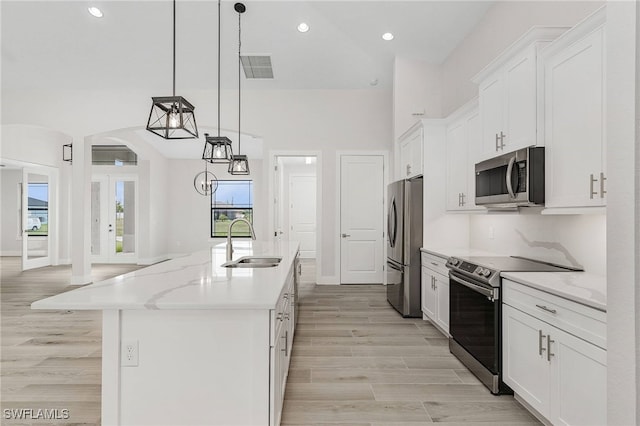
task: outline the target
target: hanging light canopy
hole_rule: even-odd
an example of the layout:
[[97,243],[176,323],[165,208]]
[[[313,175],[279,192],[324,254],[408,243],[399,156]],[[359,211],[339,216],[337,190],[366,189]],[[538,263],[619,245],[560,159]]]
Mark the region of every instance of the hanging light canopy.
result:
[[218,62],[217,85],[218,93],[217,97],[218,103],[218,125],[217,123],[218,132],[218,136],[210,136],[205,133],[205,144],[202,159],[211,163],[229,163],[233,154],[232,149],[231,140],[225,136],[220,136],[220,99],[221,95],[220,90],[220,74],[221,31],[221,0],[218,0],[218,45],[217,56]]
[[239,33],[238,44],[238,155],[232,155],[228,171],[231,175],[249,175],[250,173],[248,159],[246,155],[240,155],[241,149],[240,150],[241,141],[241,62],[241,16],[246,10],[244,3],[236,3],[234,6],[235,11],[238,12],[238,23]]
[[175,91],[176,49],[176,0],[173,0],[173,95],[162,97],[152,97],[152,105],[146,129],[166,139],[183,139],[198,138],[198,131],[194,111],[195,107],[182,96],[176,96]]

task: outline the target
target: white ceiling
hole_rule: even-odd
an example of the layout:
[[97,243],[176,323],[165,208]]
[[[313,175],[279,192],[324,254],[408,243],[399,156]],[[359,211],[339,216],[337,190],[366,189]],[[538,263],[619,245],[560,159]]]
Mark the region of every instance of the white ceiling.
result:
[[[486,1],[279,1],[256,0],[244,2],[248,11],[242,15],[242,54],[268,54],[272,56],[275,80],[252,80],[243,83],[243,88],[266,89],[338,89],[371,88],[370,81],[378,79],[376,88],[391,89],[394,56],[399,55],[438,64],[442,62],[480,20],[493,2]],[[164,1],[5,1],[1,1],[2,69],[2,88],[116,88],[149,90],[152,95],[166,94],[171,88],[172,2]],[[177,90],[216,89],[217,1],[179,1],[177,7]],[[222,88],[237,88],[237,14],[233,9],[234,1],[222,1]],[[105,16],[98,20],[87,13],[88,5],[99,5]],[[297,32],[296,27],[303,20],[312,28],[305,34]],[[392,42],[381,40],[381,34],[388,31],[396,34]]]

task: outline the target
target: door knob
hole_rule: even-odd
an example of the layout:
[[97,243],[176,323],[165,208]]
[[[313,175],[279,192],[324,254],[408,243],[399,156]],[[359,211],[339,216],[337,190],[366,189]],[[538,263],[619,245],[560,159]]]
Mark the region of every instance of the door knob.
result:
[[352,236],[349,234],[343,233],[341,234],[342,238],[346,238]]

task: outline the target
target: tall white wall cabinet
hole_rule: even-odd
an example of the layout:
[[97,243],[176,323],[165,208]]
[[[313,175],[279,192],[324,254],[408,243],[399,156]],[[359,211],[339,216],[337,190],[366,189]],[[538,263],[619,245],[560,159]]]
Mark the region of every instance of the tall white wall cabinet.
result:
[[552,43],[541,53],[544,66],[544,131],[546,163],[546,208],[567,208],[596,207],[606,205],[606,166],[605,92],[605,29],[606,11],[601,9]]
[[400,136],[396,145],[396,179],[407,179],[418,176],[423,175],[423,161],[424,139],[424,132],[422,122],[420,121]]
[[459,211],[468,211],[479,210],[484,211],[484,209],[475,205],[475,164],[482,155],[482,143],[480,117],[478,107],[478,99],[476,98],[465,105],[448,117],[449,122],[446,133],[446,208],[448,212]]
[[540,91],[538,66],[540,50],[568,29],[564,27],[533,27],[480,72],[472,80],[479,85],[479,96],[482,143],[481,159],[487,159],[503,153],[514,151],[525,147],[537,145],[541,139],[538,134],[539,116],[538,112]]

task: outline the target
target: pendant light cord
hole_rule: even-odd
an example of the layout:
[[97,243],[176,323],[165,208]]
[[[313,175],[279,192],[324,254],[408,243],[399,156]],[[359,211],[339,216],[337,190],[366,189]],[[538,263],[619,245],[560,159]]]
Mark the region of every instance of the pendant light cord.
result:
[[173,0],[173,95],[175,98],[176,71],[176,0]]
[[241,12],[238,13],[239,22],[238,29],[239,27],[238,35],[239,33],[238,50],[238,110],[238,154],[241,155],[241,111]]
[[221,91],[220,84],[221,78],[220,74],[221,70],[221,14],[221,0],[218,0],[218,59],[218,74],[217,78],[218,78],[217,82],[218,96],[218,126],[218,137],[220,137],[220,107],[221,103],[220,100],[221,96],[220,89]]

